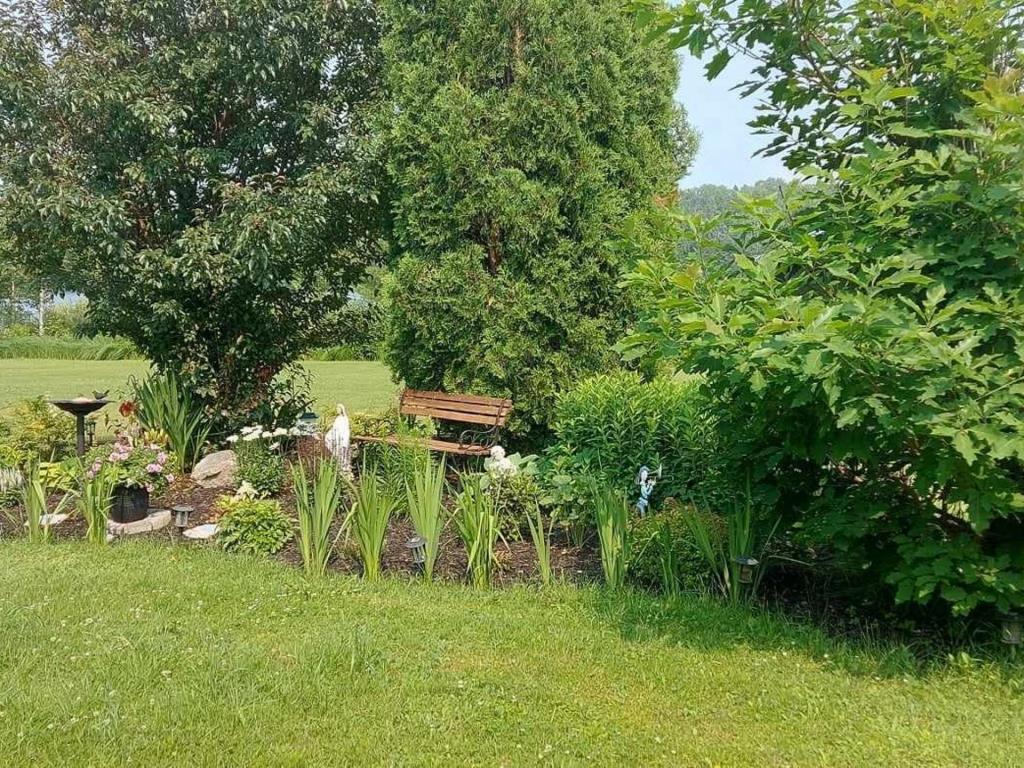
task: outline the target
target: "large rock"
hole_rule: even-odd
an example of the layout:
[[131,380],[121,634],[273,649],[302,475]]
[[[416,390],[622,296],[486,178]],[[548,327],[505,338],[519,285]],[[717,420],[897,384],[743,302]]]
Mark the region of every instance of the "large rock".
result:
[[234,489],[237,485],[237,460],[233,451],[229,450],[223,450],[208,455],[196,464],[191,474],[192,479],[203,488],[227,488]]

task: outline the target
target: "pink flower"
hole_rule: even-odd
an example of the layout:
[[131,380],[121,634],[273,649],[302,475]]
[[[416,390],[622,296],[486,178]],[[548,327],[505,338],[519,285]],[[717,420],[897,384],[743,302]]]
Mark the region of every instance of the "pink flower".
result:
[[152,493],[153,493],[155,487],[151,484],[146,484],[145,489],[146,487],[147,492]]
[[173,474],[169,474],[165,476],[168,482],[169,483],[173,483],[175,479],[175,477]]
[[165,464],[169,458],[166,452],[161,451],[157,457],[157,462],[161,464]]
[[163,468],[160,464],[156,463],[152,463],[146,466],[146,471],[151,474],[157,474],[161,473]]

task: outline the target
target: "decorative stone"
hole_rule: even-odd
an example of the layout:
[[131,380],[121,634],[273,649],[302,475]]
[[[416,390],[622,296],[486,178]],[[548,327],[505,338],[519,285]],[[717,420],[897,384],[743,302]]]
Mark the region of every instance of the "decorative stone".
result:
[[159,530],[170,524],[172,517],[171,510],[151,510],[147,517],[141,520],[128,523],[118,523],[108,520],[107,527],[108,533],[115,536],[135,535]]
[[185,538],[197,540],[206,540],[215,536],[218,530],[218,525],[214,523],[208,523],[185,530],[182,534]]
[[203,488],[235,488],[237,484],[237,458],[232,450],[222,450],[208,455],[196,464],[191,474],[192,479]]
[[[43,527],[49,527],[57,525],[65,521],[70,516],[67,514],[57,514],[47,513],[40,516],[40,525]],[[26,521],[25,525],[27,528],[28,524]]]

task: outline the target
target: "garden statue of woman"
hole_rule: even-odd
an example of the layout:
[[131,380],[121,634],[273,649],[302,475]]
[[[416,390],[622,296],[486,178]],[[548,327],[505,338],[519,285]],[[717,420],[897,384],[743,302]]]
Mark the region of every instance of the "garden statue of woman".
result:
[[326,447],[335,459],[341,469],[347,474],[351,473],[351,428],[345,407],[341,404],[337,404],[337,416],[332,426],[325,436]]

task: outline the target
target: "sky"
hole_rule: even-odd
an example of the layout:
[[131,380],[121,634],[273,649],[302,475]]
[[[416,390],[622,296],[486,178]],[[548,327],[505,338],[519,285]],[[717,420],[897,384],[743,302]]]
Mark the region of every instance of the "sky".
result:
[[737,91],[729,90],[732,86],[747,79],[750,73],[749,61],[737,56],[716,79],[710,82],[704,78],[702,63],[689,56],[684,56],[681,67],[680,85],[675,98],[687,108],[689,120],[701,134],[700,147],[690,173],[680,181],[680,186],[684,188],[705,184],[744,185],[771,176],[788,178],[792,175],[777,157],[751,157],[756,150],[768,142],[768,137],[754,135],[746,124],[755,116],[753,98],[742,99]]

